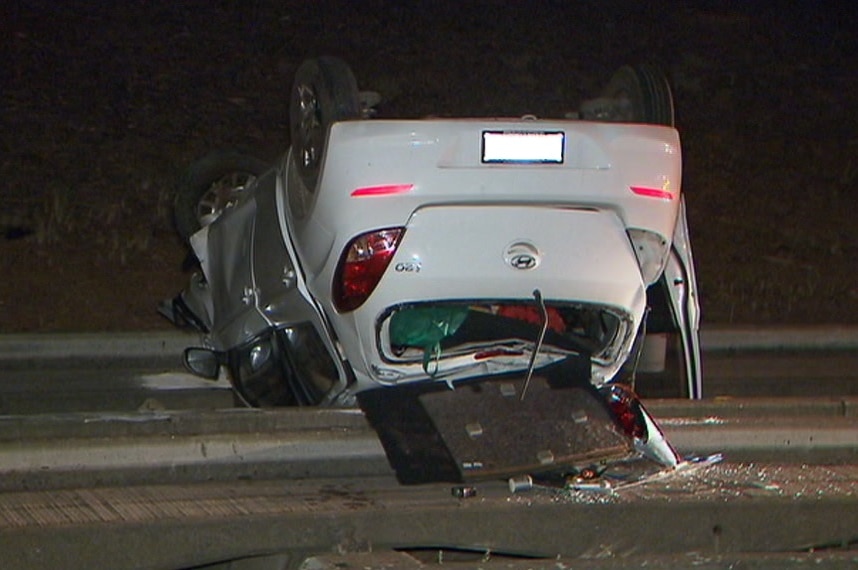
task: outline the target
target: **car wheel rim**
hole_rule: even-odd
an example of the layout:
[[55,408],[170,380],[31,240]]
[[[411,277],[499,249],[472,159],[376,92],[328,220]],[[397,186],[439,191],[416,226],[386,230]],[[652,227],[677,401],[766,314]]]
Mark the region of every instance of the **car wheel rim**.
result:
[[201,227],[209,225],[221,215],[225,209],[234,205],[241,193],[257,178],[253,174],[245,172],[231,172],[214,182],[206,191],[197,203],[195,215]]
[[307,85],[300,85],[297,89],[297,99],[299,115],[298,120],[299,132],[301,140],[297,141],[300,149],[302,167],[306,170],[314,169],[318,162],[321,137],[321,120],[318,99],[314,89]]

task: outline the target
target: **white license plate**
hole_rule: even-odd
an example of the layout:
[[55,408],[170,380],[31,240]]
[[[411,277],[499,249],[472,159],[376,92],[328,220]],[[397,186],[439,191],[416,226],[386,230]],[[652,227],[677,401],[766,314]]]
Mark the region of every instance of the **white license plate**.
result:
[[564,161],[565,133],[561,131],[482,131],[482,163],[537,163],[560,164]]

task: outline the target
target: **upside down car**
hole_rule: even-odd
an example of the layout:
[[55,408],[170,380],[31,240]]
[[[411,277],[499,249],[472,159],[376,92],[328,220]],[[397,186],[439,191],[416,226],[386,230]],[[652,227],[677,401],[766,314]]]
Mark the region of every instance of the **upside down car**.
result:
[[[637,449],[670,466],[680,461],[633,393],[620,385],[621,370],[635,359],[654,313],[680,334],[687,396],[701,395],[696,286],[681,187],[681,151],[669,85],[654,68],[643,66],[621,68],[598,97],[585,101],[574,119],[498,118],[374,119],[372,94],[360,92],[349,66],[335,57],[307,59],[297,71],[290,101],[291,147],[273,167],[238,153],[215,153],[192,166],[176,199],[176,223],[199,264],[186,289],[161,309],[174,323],[199,329],[206,345],[187,349],[184,362],[194,373],[214,378],[224,369],[241,401],[253,406],[328,406],[361,404],[391,455],[410,465],[435,463],[439,453],[414,452],[414,443],[429,432],[455,466],[434,476],[453,480],[574,465]],[[492,453],[467,447],[496,431],[517,441],[547,413],[551,423],[517,455],[511,443],[493,445],[515,458],[513,468]]]

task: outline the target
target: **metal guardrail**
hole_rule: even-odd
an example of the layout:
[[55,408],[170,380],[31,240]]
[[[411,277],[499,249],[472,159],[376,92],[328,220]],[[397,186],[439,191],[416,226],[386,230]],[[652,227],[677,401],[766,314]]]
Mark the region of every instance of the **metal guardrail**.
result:
[[62,360],[178,358],[186,347],[202,344],[200,334],[176,331],[157,331],[151,332],[31,334],[14,334],[0,335],[0,363],[32,362]]
[[858,349],[858,325],[811,325],[809,326],[787,326],[773,327],[751,326],[729,327],[715,326],[701,329],[701,339],[702,349],[707,352],[726,351],[786,351],[843,350]]
[[[148,332],[94,333],[8,334],[0,335],[0,361],[9,363],[42,361],[60,359],[81,360],[96,359],[137,359],[178,357],[186,347],[202,344],[199,334],[176,331],[153,331]],[[701,331],[701,347],[704,352],[734,351],[819,350],[841,350],[858,349],[858,326],[852,325],[770,326],[718,326],[704,327]]]

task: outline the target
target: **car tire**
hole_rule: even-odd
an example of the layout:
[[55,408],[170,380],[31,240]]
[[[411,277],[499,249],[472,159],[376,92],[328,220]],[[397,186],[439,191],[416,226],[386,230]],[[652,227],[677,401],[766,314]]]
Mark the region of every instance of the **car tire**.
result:
[[257,178],[270,167],[269,163],[253,156],[234,151],[215,151],[192,163],[179,182],[174,202],[174,223],[179,234],[185,242],[198,230],[214,221],[224,210],[235,202],[239,195]]
[[596,121],[653,124],[674,126],[675,117],[672,93],[668,82],[664,74],[652,65],[622,66],[612,77],[607,86],[597,98],[584,101],[578,110],[581,119]]
[[672,93],[667,79],[661,71],[650,65],[640,65],[636,66],[623,66],[617,71],[609,82],[602,97],[613,99],[622,100],[630,113],[628,117],[630,122],[674,126],[674,109]]
[[290,98],[289,121],[293,160],[299,177],[308,190],[313,192],[317,184],[330,125],[340,121],[361,118],[361,110],[356,79],[348,65],[339,58],[327,56],[305,60],[296,72]]

